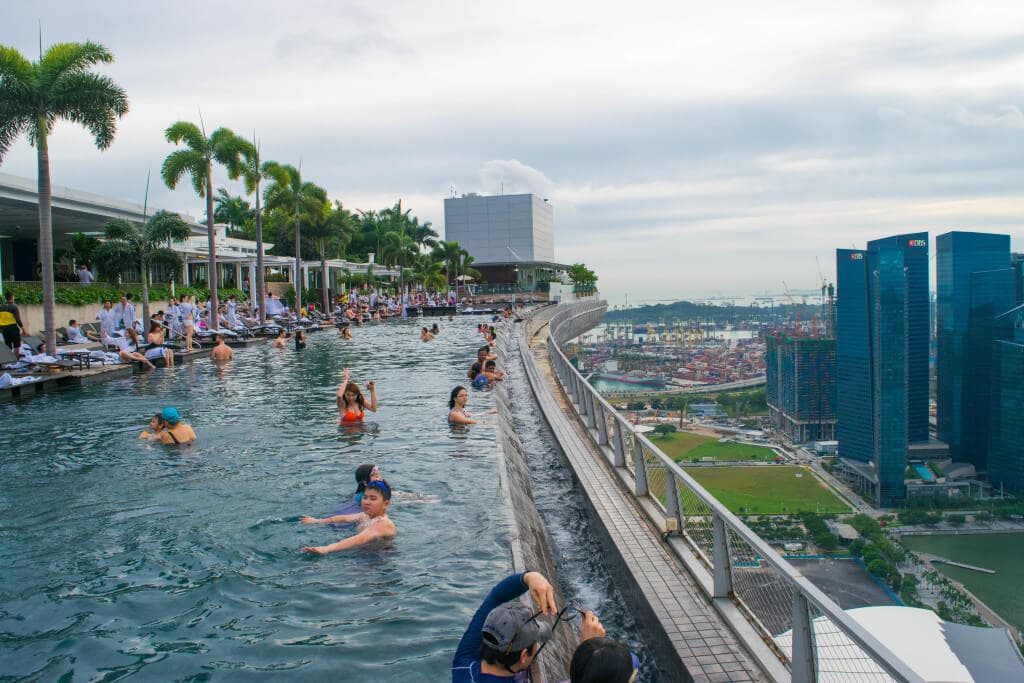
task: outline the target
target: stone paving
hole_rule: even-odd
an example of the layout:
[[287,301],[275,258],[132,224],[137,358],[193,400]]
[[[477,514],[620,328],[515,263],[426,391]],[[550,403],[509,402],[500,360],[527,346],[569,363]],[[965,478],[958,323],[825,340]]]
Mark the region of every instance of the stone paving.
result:
[[651,616],[676,654],[681,667],[674,679],[711,682],[768,680],[766,676],[738,641],[692,577],[668,551],[661,540],[632,500],[619,487],[603,458],[593,447],[591,439],[553,374],[547,355],[544,333],[535,335],[554,311],[552,307],[536,314],[525,331],[523,360],[535,394],[549,424],[588,498],[594,514],[619,554],[628,577],[650,607]]

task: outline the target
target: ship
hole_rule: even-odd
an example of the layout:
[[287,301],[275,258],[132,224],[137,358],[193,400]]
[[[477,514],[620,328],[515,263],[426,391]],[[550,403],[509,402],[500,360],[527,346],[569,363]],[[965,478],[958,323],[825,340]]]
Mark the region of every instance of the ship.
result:
[[648,386],[663,387],[667,384],[665,375],[648,375],[635,372],[626,373],[606,372],[596,372],[591,376],[595,379]]

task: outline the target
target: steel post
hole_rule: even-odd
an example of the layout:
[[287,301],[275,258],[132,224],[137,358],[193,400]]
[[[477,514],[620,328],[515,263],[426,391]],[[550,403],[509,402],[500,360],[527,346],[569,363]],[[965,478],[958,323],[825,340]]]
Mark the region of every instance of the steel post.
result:
[[733,591],[731,560],[729,548],[727,528],[724,521],[720,515],[713,514],[713,555],[712,559],[713,567],[713,590],[715,598],[729,597]]
[[797,590],[793,599],[791,682],[796,683],[813,683],[817,681],[817,673],[813,623],[809,610],[809,604],[805,595]]

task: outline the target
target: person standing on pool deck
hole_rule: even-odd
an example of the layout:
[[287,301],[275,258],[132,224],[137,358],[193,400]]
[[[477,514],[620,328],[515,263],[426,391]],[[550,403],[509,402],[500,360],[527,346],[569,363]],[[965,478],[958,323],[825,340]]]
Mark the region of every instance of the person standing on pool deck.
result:
[[306,516],[299,519],[302,524],[357,523],[357,533],[350,537],[325,546],[303,547],[303,551],[322,555],[359,546],[378,539],[391,538],[397,534],[397,528],[387,516],[387,511],[392,496],[390,487],[385,480],[371,480],[366,485],[361,503],[362,512],[351,514],[344,514],[322,519]]
[[14,300],[14,292],[8,291],[5,296],[5,303],[0,306],[0,332],[6,345],[17,353],[21,346],[21,337],[27,333],[21,319],[19,310]]
[[366,411],[377,412],[378,404],[375,388],[375,382],[372,380],[366,383],[366,387],[370,393],[370,403],[366,403],[357,384],[350,380],[351,372],[349,368],[345,368],[343,382],[336,395],[336,400],[339,416],[339,424],[350,424],[363,421]]

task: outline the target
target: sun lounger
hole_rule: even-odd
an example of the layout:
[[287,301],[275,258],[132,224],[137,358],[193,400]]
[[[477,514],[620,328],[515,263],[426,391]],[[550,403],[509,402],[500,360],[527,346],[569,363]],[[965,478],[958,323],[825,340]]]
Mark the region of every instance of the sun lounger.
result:
[[[81,365],[71,360],[64,360],[58,359],[55,361],[31,360],[25,361],[33,366],[59,369],[64,370],[72,370]],[[39,338],[34,336],[23,337],[23,342],[29,346],[34,353],[38,353],[44,342]]]

